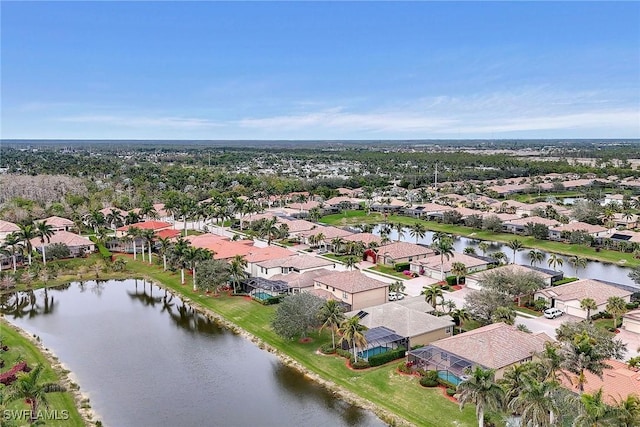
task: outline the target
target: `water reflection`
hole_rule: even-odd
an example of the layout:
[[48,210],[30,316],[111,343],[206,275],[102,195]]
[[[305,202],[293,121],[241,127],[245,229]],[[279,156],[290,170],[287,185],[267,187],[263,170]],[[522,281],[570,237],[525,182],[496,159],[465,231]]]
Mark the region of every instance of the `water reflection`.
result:
[[291,368],[284,366],[270,353],[260,350],[250,342],[224,329],[185,303],[178,297],[145,281],[121,281],[75,283],[63,289],[54,289],[13,293],[0,297],[0,309],[12,323],[41,338],[46,346],[52,349],[77,378],[83,390],[90,395],[92,405],[105,425],[128,426],[224,425],[237,427],[250,426],[380,426],[385,425],[371,413],[335,398],[333,394]]

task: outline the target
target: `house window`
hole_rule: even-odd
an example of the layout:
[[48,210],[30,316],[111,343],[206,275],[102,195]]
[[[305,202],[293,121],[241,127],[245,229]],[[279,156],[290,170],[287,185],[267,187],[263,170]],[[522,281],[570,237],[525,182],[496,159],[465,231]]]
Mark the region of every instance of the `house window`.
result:
[[325,289],[329,290],[328,289],[328,285],[325,285]]
[[408,260],[409,262],[413,261],[413,257],[409,257]]
[[445,330],[446,335],[447,334],[451,334],[452,327],[451,329],[451,327],[447,327]]
[[335,292],[335,287],[332,287],[332,291]]
[[342,297],[345,301],[346,300],[348,299],[348,295],[346,291],[343,291]]

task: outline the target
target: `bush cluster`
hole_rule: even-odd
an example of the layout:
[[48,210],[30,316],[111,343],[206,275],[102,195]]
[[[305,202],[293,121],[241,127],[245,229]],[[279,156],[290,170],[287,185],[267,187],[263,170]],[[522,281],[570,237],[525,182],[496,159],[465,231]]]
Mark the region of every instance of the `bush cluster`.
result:
[[363,359],[360,359],[356,362],[355,363],[352,359],[351,362],[351,367],[354,369],[365,369],[370,367],[371,366],[369,362]]
[[438,385],[438,381],[436,380],[434,380],[426,376],[422,376],[424,377],[421,377],[419,382],[421,386],[426,387],[435,387]]
[[331,342],[326,344],[324,344],[320,347],[320,351],[324,354],[334,354],[336,353],[336,349]]
[[394,267],[395,271],[400,272],[411,269],[410,268],[410,263],[406,262],[402,262],[404,263],[396,263]]
[[348,359],[352,358],[352,355],[350,351],[339,348],[338,349],[337,347],[336,352],[339,356],[344,357]]
[[375,355],[369,357],[369,362],[370,366],[379,366],[391,361],[405,357],[406,349],[402,347],[394,350],[387,351],[387,352]]

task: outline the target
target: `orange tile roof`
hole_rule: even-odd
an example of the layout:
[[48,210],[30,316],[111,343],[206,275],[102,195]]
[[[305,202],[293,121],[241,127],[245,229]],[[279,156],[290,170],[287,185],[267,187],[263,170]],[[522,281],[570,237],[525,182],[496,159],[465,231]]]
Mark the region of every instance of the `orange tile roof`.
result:
[[244,257],[248,262],[253,263],[270,260],[276,259],[280,259],[286,257],[295,256],[297,254],[285,248],[278,246],[268,246],[261,248],[253,247],[251,252],[250,252]]
[[68,219],[56,216],[52,216],[43,220],[46,224],[47,224],[53,227],[63,227],[72,226],[74,225],[73,221],[72,221]]
[[9,233],[17,231],[19,231],[19,227],[15,224],[7,221],[1,220],[0,221],[0,232],[5,232]]
[[180,230],[168,229],[164,229],[155,233],[155,235],[159,238],[165,238],[172,239],[180,235],[181,231]]
[[[584,392],[591,394],[602,388],[603,390],[603,398],[605,402],[612,405],[623,400],[628,396],[632,394],[640,395],[640,372],[629,369],[625,363],[617,360],[607,360],[606,363],[612,367],[604,370],[602,378],[585,370],[586,383],[584,385]],[[560,381],[563,386],[575,392],[578,392],[578,386],[575,380],[575,375],[567,372],[568,378],[564,375],[560,375]]]
[[[93,246],[94,244],[91,240],[77,234],[65,231],[56,231],[50,238],[49,242],[45,242],[45,247],[54,244],[64,244],[69,247],[88,246]],[[41,247],[42,245],[40,238],[31,239],[31,244],[35,247]]]
[[117,231],[127,231],[131,228],[136,228],[144,230],[148,229],[155,230],[161,230],[171,228],[172,224],[166,222],[160,221],[146,221],[144,222],[140,222],[133,224],[123,226],[118,228]]

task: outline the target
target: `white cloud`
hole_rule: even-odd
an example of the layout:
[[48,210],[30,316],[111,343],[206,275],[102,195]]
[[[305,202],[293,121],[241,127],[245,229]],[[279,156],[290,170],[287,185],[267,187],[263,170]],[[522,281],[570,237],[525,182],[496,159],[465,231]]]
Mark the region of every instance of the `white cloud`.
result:
[[218,123],[207,119],[197,118],[173,117],[169,116],[165,117],[126,116],[108,115],[80,115],[76,116],[61,117],[56,120],[69,123],[102,124],[138,128],[161,128],[184,129],[195,129],[210,128],[222,126]]

